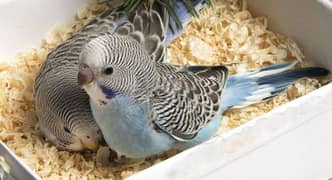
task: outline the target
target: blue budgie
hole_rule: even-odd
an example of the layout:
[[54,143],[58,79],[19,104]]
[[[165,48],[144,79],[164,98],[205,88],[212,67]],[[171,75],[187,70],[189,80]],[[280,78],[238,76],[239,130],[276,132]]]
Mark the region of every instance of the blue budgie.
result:
[[241,107],[267,100],[285,90],[287,86],[304,77],[315,77],[327,75],[329,71],[325,69],[315,67],[291,70],[296,62],[287,62],[271,66],[255,71],[240,75],[228,76],[227,68],[223,66],[179,66],[163,63],[166,53],[167,40],[161,19],[157,12],[141,10],[134,15],[131,20],[120,26],[113,33],[106,33],[91,40],[84,46],[79,58],[78,83],[86,91],[90,98],[90,103],[93,115],[102,132],[105,140],[109,147],[121,156],[134,159],[144,158],[173,149],[184,150],[207,140],[214,134],[220,126],[221,118],[224,111],[230,108]]
[[[34,88],[36,110],[40,125],[41,130],[48,140],[60,148],[72,151],[79,151],[87,149],[94,150],[98,147],[100,141],[102,141],[102,137],[100,130],[91,113],[88,95],[77,85],[78,62],[80,53],[87,42],[107,32],[111,33],[115,31],[119,33],[126,33],[127,29],[125,28],[128,21],[132,21],[132,16],[136,13],[129,13],[119,8],[109,10],[97,17],[67,40],[60,45],[48,55],[47,60],[43,63],[39,73],[36,78]],[[169,42],[181,33],[182,29],[176,25],[174,18],[167,16],[164,6],[154,6],[163,17],[165,22],[159,22],[159,18],[152,24],[161,23],[159,25],[169,29],[167,35],[167,41]],[[182,23],[186,23],[190,20],[191,16],[183,1],[177,1],[171,9]],[[192,5],[197,10],[199,10],[207,4],[202,0],[192,0]],[[169,28],[167,24],[173,24],[173,29]],[[150,24],[141,24],[144,28]],[[137,8],[144,8],[143,5]]]

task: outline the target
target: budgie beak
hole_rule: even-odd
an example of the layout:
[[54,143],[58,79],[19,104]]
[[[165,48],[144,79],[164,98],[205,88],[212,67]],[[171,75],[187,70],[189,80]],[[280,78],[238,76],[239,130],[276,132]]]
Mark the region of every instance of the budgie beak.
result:
[[78,83],[80,87],[82,87],[87,84],[91,83],[94,79],[94,75],[93,72],[90,67],[86,64],[81,64],[79,65],[78,78]]
[[84,148],[92,151],[95,151],[99,145],[100,144],[96,141],[87,139],[82,140],[81,138],[81,143],[82,143]]
[[[102,89],[95,80],[95,76],[91,68],[86,64],[83,63],[79,65],[78,76],[78,85],[88,93],[86,94],[89,94],[90,99],[94,100],[94,101],[99,103],[101,105],[105,105],[107,104],[106,100],[109,95],[102,91]],[[82,142],[86,148],[87,147],[89,149],[94,148],[95,145],[92,143],[86,142]]]

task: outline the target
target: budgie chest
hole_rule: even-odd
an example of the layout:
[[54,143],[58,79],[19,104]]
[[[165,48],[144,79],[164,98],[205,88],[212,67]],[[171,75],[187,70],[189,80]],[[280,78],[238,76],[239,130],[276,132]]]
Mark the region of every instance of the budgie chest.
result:
[[90,101],[92,110],[97,123],[102,130],[105,140],[111,149],[113,149],[121,155],[132,158],[141,158],[161,153],[170,149],[176,141],[168,135],[162,132],[156,131],[150,121],[146,103],[140,103],[134,102],[131,98],[116,96],[111,102],[104,106],[96,105],[94,101]]

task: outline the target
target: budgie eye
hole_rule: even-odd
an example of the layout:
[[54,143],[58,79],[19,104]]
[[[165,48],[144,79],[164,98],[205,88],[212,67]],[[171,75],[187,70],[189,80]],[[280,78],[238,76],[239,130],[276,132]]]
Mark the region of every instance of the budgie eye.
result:
[[113,68],[112,67],[108,67],[104,69],[103,73],[106,75],[111,75],[113,72]]

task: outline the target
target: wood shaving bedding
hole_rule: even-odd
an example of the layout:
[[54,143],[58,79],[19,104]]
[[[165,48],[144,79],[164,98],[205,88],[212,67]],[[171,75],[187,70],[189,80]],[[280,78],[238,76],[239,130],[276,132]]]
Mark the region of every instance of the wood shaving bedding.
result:
[[[58,150],[44,139],[39,129],[34,107],[34,101],[32,93],[34,79],[41,65],[45,60],[48,53],[97,15],[110,7],[104,4],[92,3],[77,13],[74,21],[62,27],[55,28],[44,40],[40,48],[19,55],[16,63],[0,64],[0,139],[4,142],[33,170],[44,179],[121,179],[153,165],[169,157],[173,152],[149,159],[141,163],[127,167],[110,165],[105,166],[105,162],[101,161],[106,151],[100,150],[98,155],[67,152]],[[216,0],[213,7],[202,11],[202,15],[187,26],[187,31],[168,47],[169,62],[177,64],[204,64],[208,65],[225,64],[230,69],[230,73],[238,73],[289,60],[297,60],[300,66],[306,64],[303,54],[294,41],[284,36],[268,30],[266,17],[252,17],[251,13],[246,10],[245,1],[239,0]],[[322,86],[321,82],[315,79],[304,79],[294,85],[290,86],[288,90],[272,100],[245,108],[226,111],[219,134],[238,126],[278,106],[308,93]]]

